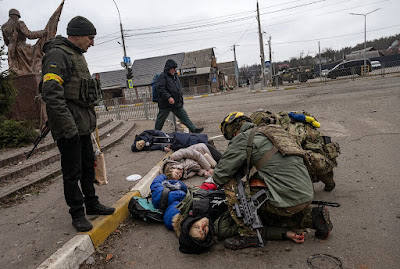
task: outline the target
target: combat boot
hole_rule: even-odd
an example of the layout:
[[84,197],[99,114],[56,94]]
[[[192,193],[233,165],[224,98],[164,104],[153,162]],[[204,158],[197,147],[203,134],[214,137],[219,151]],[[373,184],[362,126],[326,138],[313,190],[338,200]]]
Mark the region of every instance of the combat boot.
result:
[[202,127],[200,128],[196,128],[196,129],[191,132],[193,133],[199,133],[203,132],[204,128]]
[[314,230],[315,228],[315,237],[324,240],[328,238],[330,232],[333,228],[333,224],[331,222],[329,212],[326,206],[319,206],[313,208],[311,213],[312,219],[312,225]]
[[239,236],[239,235],[234,237],[228,238],[224,241],[224,246],[229,249],[235,250],[242,249],[250,247],[257,247],[259,246],[259,242],[257,237],[255,236],[248,237],[246,236]]
[[332,191],[335,187],[335,183],[333,179],[333,171],[331,171],[328,173],[323,175],[319,175],[318,178],[321,181],[325,184],[324,191]]
[[91,230],[93,227],[91,223],[84,217],[86,216],[79,216],[81,217],[73,218],[72,223],[72,224],[78,232],[85,232]]
[[89,215],[110,215],[114,213],[115,209],[116,208],[106,206],[99,203],[96,205],[88,207],[90,206],[87,206],[86,209],[86,214]]

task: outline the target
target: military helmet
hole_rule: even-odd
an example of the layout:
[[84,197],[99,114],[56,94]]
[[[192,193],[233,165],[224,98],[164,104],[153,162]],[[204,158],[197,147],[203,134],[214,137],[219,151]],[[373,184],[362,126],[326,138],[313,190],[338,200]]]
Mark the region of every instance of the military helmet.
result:
[[9,12],[9,16],[13,15],[17,15],[20,19],[21,17],[19,11],[16,9],[10,9]]
[[226,116],[223,120],[220,125],[220,129],[222,133],[227,140],[231,140],[233,138],[233,134],[237,131],[238,127],[240,128],[240,126],[236,124],[239,123],[244,120],[245,121],[251,122],[251,120],[249,117],[245,116],[243,112],[232,112]]

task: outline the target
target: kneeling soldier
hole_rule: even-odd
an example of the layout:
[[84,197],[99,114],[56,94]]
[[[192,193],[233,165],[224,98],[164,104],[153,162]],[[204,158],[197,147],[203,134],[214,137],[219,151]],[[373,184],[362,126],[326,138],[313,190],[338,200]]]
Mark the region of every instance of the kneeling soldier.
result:
[[237,173],[250,175],[246,182],[246,194],[250,195],[262,188],[266,188],[271,198],[259,208],[258,213],[264,226],[275,227],[285,227],[291,229],[299,229],[310,228],[315,229],[315,236],[320,239],[327,239],[333,226],[330,220],[329,213],[325,206],[311,207],[310,205],[314,194],[313,185],[303,158],[305,153],[303,149],[293,140],[281,126],[273,124],[256,128],[249,118],[241,112],[233,112],[224,118],[220,126],[221,131],[226,139],[231,140],[222,158],[215,168],[213,178],[216,184],[224,187],[230,212],[239,227],[239,236],[225,240],[225,247],[232,249],[239,249],[252,246],[260,246],[256,231],[244,223],[242,218],[238,218],[235,205],[240,204],[237,193],[237,181],[234,177]]

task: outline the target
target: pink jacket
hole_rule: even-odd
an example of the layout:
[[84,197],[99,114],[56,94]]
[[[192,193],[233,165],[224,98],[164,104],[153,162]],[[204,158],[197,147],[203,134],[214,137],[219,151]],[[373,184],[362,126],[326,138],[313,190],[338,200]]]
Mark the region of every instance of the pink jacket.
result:
[[203,176],[205,171],[209,171],[211,169],[215,167],[216,163],[211,154],[207,146],[203,143],[199,143],[186,148],[181,149],[175,152],[171,155],[169,159],[165,160],[159,172],[163,173],[173,164],[178,163],[182,164],[184,168],[183,179],[187,179],[196,175]]

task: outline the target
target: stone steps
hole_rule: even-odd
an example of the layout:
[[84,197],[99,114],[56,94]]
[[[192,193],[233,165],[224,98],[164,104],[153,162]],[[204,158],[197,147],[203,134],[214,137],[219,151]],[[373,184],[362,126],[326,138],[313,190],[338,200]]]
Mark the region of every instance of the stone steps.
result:
[[[33,144],[31,145],[20,148],[12,150],[8,150],[9,152],[4,153],[0,158],[0,168],[5,167],[12,164],[16,165],[20,162],[22,162],[26,160],[27,155],[33,147]],[[33,153],[33,156],[38,153],[47,151],[52,149],[56,147],[56,143],[53,139],[51,135],[51,133],[49,133],[39,144],[36,148]],[[103,121],[98,124],[98,128],[99,130],[106,126],[113,120],[109,119],[108,119]]]
[[[41,154],[34,155],[23,164],[7,166],[0,173],[0,200],[5,198],[34,184],[42,182],[53,177],[61,174],[60,155],[58,149],[56,147]],[[121,140],[132,131],[135,125],[133,121],[110,121],[105,127],[99,130],[100,141],[102,150],[103,151],[110,148]]]

